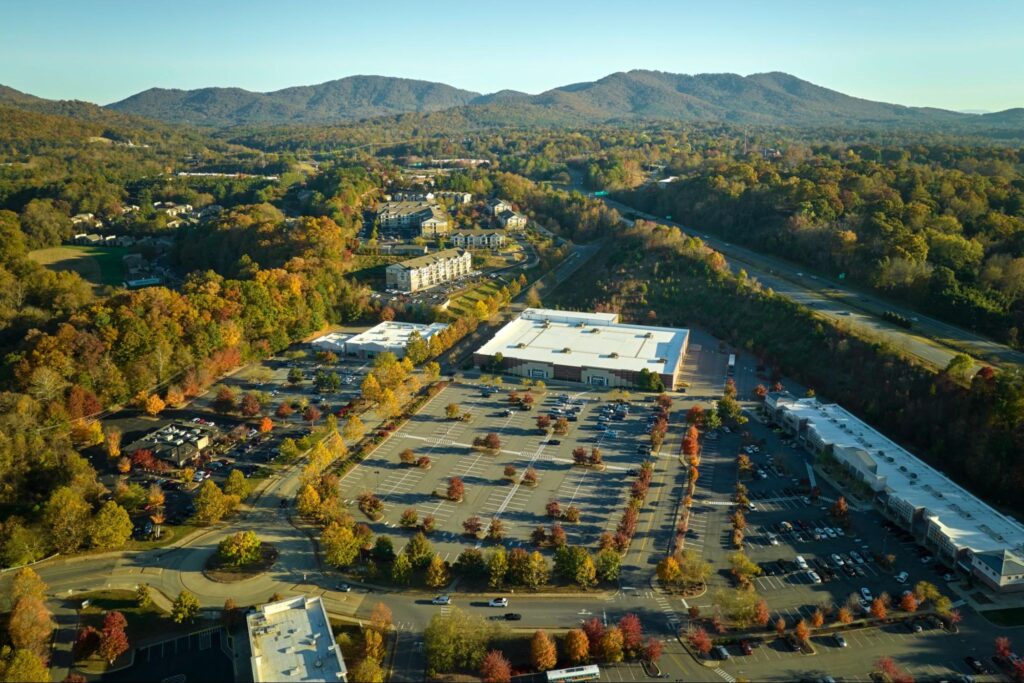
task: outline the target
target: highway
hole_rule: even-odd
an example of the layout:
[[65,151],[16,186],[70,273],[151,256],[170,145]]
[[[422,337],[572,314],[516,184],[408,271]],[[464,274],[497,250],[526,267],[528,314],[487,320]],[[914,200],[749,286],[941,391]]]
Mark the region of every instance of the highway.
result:
[[[764,255],[672,221],[656,217],[604,197],[605,203],[623,213],[632,212],[647,220],[676,227],[690,235],[700,237],[708,246],[725,255],[735,273],[741,268],[763,285],[812,309],[824,317],[881,340],[937,368],[943,368],[956,353],[967,353],[980,363],[1004,368],[1024,363],[1024,353],[977,334],[921,314],[817,273],[775,257]],[[886,311],[894,311],[913,321],[913,327],[908,330],[884,321],[880,315]]]

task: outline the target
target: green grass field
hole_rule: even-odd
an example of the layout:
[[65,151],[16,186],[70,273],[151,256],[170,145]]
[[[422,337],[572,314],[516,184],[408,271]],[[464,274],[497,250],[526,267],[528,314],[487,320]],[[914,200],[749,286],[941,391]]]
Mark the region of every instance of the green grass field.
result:
[[127,250],[122,247],[105,247],[67,245],[31,251],[28,257],[53,271],[73,271],[96,286],[107,285],[121,285],[124,279],[123,257]]
[[493,280],[489,280],[465,292],[453,300],[449,308],[451,312],[457,315],[464,315],[473,312],[474,306],[477,301],[481,300],[493,295],[500,289],[500,285]]

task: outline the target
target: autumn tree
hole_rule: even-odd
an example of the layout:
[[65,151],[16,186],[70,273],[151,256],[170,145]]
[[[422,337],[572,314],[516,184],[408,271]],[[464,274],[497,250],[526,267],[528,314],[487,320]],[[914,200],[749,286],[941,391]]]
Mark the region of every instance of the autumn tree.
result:
[[613,663],[622,661],[624,656],[623,638],[623,634],[619,627],[613,626],[606,629],[600,641],[600,650],[605,661]]
[[449,484],[447,490],[447,498],[452,501],[461,501],[464,495],[465,491],[463,480],[459,477],[451,477],[449,480]]
[[801,618],[794,627],[794,633],[798,640],[802,642],[808,641],[810,634],[810,630],[805,620]]
[[713,645],[712,640],[707,632],[702,628],[699,627],[692,630],[688,635],[688,640],[690,644],[697,652],[703,656],[707,656]]
[[823,625],[825,620],[825,616],[822,610],[819,608],[814,611],[811,617],[811,626],[814,628],[821,628]]
[[880,597],[876,597],[871,601],[870,611],[871,615],[877,619],[884,619],[887,617],[888,611],[884,602]]
[[392,611],[384,602],[377,602],[371,612],[369,623],[369,627],[382,634],[388,631],[392,625],[393,621]]
[[[484,658],[481,664],[480,671],[481,679],[483,683],[510,683],[512,674],[511,665],[501,652],[496,650],[491,650]],[[477,303],[478,307],[482,302],[478,301]]]
[[589,658],[589,641],[586,634],[580,629],[570,629],[565,637],[563,645],[565,656],[569,663],[573,665],[577,665],[586,662]]
[[41,657],[46,657],[50,638],[56,625],[42,598],[34,595],[24,595],[16,601],[10,615],[7,627],[8,635],[12,644],[17,648],[26,649]]
[[120,611],[113,611],[106,614],[101,632],[98,652],[110,665],[129,649],[129,642],[125,630],[127,622]]
[[538,671],[543,672],[554,668],[557,663],[557,653],[555,643],[544,630],[537,630],[531,640],[531,663],[534,669]]
[[343,438],[349,441],[358,441],[365,433],[366,429],[364,424],[360,417],[354,413],[350,413],[342,429],[342,434]]
[[757,603],[755,607],[754,622],[762,627],[767,626],[770,620],[770,614],[766,600],[760,599]]
[[900,603],[900,609],[905,612],[911,613],[916,612],[919,606],[918,601],[914,594],[911,591],[902,596]]
[[627,656],[634,657],[638,655],[643,643],[643,628],[639,618],[635,613],[627,613],[618,621],[618,627],[622,635],[623,641],[622,647]]
[[844,606],[837,611],[836,620],[839,623],[845,625],[852,623],[854,619],[853,615],[850,609]]

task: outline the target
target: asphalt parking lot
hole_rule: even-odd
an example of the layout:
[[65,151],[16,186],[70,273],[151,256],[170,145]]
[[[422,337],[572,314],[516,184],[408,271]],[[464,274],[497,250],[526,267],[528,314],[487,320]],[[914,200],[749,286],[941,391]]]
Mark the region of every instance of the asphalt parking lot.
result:
[[233,662],[223,649],[224,632],[221,628],[202,631],[140,648],[136,651],[133,665],[126,669],[102,676],[104,681],[175,681],[179,683],[208,681],[212,682],[234,680]]
[[[458,384],[447,387],[341,482],[342,496],[354,504],[360,492],[373,491],[385,502],[385,517],[372,525],[375,532],[396,535],[396,550],[412,535],[397,525],[404,509],[414,508],[421,517],[432,514],[437,528],[431,539],[444,558],[452,562],[463,548],[477,542],[463,533],[462,523],[471,516],[479,516],[486,525],[492,517],[500,517],[506,528],[506,546],[528,546],[530,532],[539,525],[549,528],[552,522],[544,508],[550,500],[558,500],[563,510],[572,504],[580,509],[581,520],[579,524],[562,523],[571,544],[594,545],[602,531],[615,529],[631,480],[627,473],[646,458],[637,452],[637,445],[646,441],[645,418],[654,404],[635,402],[630,415],[608,430],[599,430],[597,418],[608,393],[601,391],[577,391],[572,394],[580,403],[580,411],[567,436],[543,436],[536,427],[537,416],[555,407],[562,390],[550,388],[546,395],[539,396],[533,411],[513,410],[506,416],[508,389],[485,397],[479,386]],[[572,449],[600,447],[606,467],[604,471],[573,466]],[[507,464],[515,465],[519,479],[529,465],[535,468],[540,478],[535,488],[504,480],[503,471]],[[473,438],[495,432],[503,442],[500,454],[492,455],[471,450]],[[462,477],[466,494],[459,504],[432,495],[446,489],[450,477]],[[400,464],[398,454],[407,448],[432,460],[429,471]],[[470,422],[446,420],[445,406],[454,402],[473,416]]]

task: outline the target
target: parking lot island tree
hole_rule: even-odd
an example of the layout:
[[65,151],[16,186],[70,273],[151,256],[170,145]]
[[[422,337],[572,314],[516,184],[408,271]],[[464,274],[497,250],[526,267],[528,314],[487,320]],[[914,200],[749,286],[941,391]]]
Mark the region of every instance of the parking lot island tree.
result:
[[465,492],[465,488],[462,478],[457,476],[449,478],[449,481],[446,493],[448,499],[454,502],[461,502]]
[[586,634],[580,629],[570,629],[566,634],[563,641],[563,651],[568,662],[573,665],[583,664],[589,660],[589,641]]
[[450,575],[446,564],[439,554],[435,553],[429,562],[426,573],[425,580],[426,585],[432,588],[439,589],[447,585],[450,580]]
[[[509,661],[499,650],[491,650],[485,656],[481,664],[480,671],[480,675],[482,683],[511,683],[512,673],[512,669]],[[480,306],[482,302],[478,301],[476,306]]]

